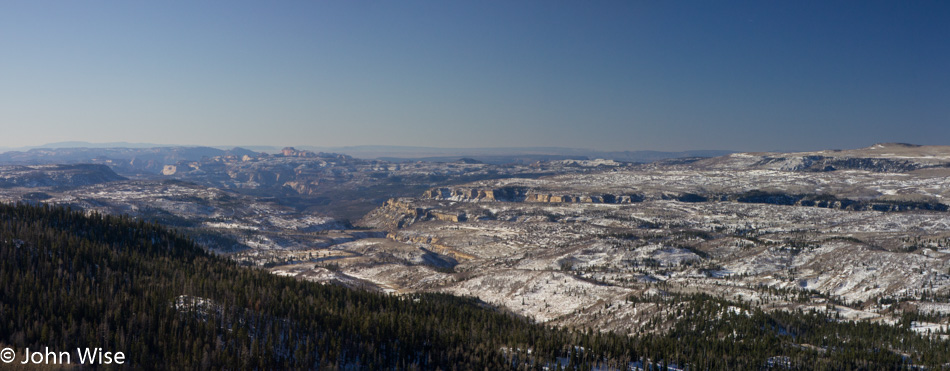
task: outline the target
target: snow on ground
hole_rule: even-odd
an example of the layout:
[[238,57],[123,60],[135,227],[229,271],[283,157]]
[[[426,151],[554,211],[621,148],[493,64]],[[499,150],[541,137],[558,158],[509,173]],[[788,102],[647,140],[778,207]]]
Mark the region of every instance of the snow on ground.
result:
[[833,305],[830,309],[826,306],[806,306],[803,310],[813,310],[826,313],[833,316],[837,316],[839,320],[844,321],[876,320],[883,320],[882,316],[878,313],[850,308],[845,306]]
[[932,312],[936,314],[946,315],[950,315],[950,303],[928,302],[916,302],[918,309],[921,313],[930,313]]
[[209,228],[237,229],[240,230],[259,230],[260,228],[256,226],[247,225],[239,223],[231,222],[205,222],[204,225]]
[[267,223],[276,228],[293,230],[310,231],[314,231],[334,229],[339,229],[344,228],[333,218],[311,215],[305,215],[297,217],[286,215],[270,215],[264,219]]
[[612,302],[630,294],[631,290],[612,286],[600,285],[578,279],[571,275],[559,272],[508,270],[496,270],[447,287],[441,290],[456,295],[475,296],[488,303],[503,306],[519,314],[533,318],[540,322],[546,322],[587,308],[605,301]]
[[950,327],[946,324],[942,324],[926,322],[919,322],[915,321],[911,323],[911,330],[924,335],[936,334],[940,332],[946,333]]

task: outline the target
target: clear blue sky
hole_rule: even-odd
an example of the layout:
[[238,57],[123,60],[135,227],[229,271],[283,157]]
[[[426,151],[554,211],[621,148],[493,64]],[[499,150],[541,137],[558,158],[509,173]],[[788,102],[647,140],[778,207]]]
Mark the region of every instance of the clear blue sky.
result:
[[371,144],[455,147],[557,146],[611,150],[680,150],[687,149],[796,150],[863,147],[879,141],[950,145],[950,1],[424,1],[10,1],[0,1],[0,148],[73,140],[97,142],[125,141],[195,145],[300,145],[333,146]]

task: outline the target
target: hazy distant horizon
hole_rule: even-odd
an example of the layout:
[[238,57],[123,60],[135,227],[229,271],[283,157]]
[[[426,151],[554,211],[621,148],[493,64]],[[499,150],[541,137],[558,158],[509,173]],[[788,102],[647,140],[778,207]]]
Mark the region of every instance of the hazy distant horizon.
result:
[[[116,142],[100,142],[68,141],[62,142],[46,143],[39,145],[16,147],[0,147],[0,151],[23,151],[33,149],[96,148],[157,148],[180,147],[205,147],[223,149],[243,148],[248,149],[258,149],[277,152],[284,148],[306,149],[311,150],[329,149],[344,150],[348,149],[362,151],[399,151],[408,152],[412,151],[429,152],[440,154],[452,151],[467,151],[471,153],[502,151],[539,152],[537,153],[564,151],[601,151],[597,149],[548,146],[549,147],[453,147],[419,146],[381,145],[376,144],[341,146],[317,146],[304,144],[292,145],[258,145],[254,144],[244,145],[199,145],[144,143]],[[649,149],[640,150],[632,149],[617,151],[604,151],[608,152],[641,152],[681,152]],[[726,149],[714,149],[703,148],[686,150],[684,151],[723,151],[736,152]]]
[[[552,146],[542,147],[455,147],[376,145],[372,144],[347,146],[316,146],[303,144],[274,146],[270,145],[199,145],[116,142],[99,142],[70,141],[66,142],[46,143],[41,145],[18,147],[0,147],[0,154],[12,151],[27,151],[32,149],[99,148],[131,148],[135,149],[187,147],[205,147],[226,150],[238,148],[261,152],[278,153],[284,148],[290,147],[300,150],[306,150],[349,154],[356,157],[373,158],[395,157],[400,158],[416,158],[464,156],[523,155],[534,154],[545,155],[576,155],[581,156],[600,153],[621,153],[625,152],[636,153],[706,153],[716,156],[732,153],[749,152],[767,152],[782,153],[805,152],[817,150],[845,150],[865,148],[882,143],[903,143],[905,142],[888,142],[870,143],[861,147],[801,149],[779,149],[760,151],[744,151],[729,149],[699,148],[679,150],[645,149],[635,149],[611,151],[588,148],[577,148]],[[917,143],[905,143],[913,145],[920,145]]]
[[129,142],[125,141],[103,142],[75,141],[47,142],[33,145],[11,146],[0,146],[0,151],[20,151],[32,149],[47,148],[148,148],[175,147],[206,147],[222,149],[243,148],[248,149],[259,148],[277,152],[284,148],[290,147],[298,149],[349,149],[370,150],[381,149],[454,151],[463,150],[477,151],[490,150],[549,150],[623,152],[650,152],[725,151],[737,153],[742,152],[774,152],[778,153],[857,149],[864,148],[883,143],[897,143],[928,146],[932,145],[941,146],[945,145],[950,146],[950,142],[936,140],[929,143],[922,143],[893,140],[883,140],[850,146],[840,146],[834,147],[810,146],[806,148],[780,148],[749,150],[738,148],[657,148],[653,147],[617,149],[605,149],[551,145],[525,146],[469,146],[407,145],[383,144],[359,144],[334,146],[330,145],[316,145],[303,143],[275,144],[205,144]]
[[165,2],[56,3],[6,2],[0,5],[0,48],[7,51],[0,61],[0,147],[12,148],[68,141],[150,143],[220,146],[246,142],[269,146],[341,147],[371,144],[459,148],[512,147],[565,147],[607,151],[723,149],[737,151],[803,151],[833,148],[859,148],[883,141],[935,145],[950,138],[950,42],[950,2],[859,3],[849,2],[600,2],[596,3],[508,2],[310,2],[286,3],[169,1]]

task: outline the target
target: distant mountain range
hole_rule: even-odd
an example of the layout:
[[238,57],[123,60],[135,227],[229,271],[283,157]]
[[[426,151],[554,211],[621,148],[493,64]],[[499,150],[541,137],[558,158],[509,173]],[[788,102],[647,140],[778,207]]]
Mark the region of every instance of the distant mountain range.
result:
[[[647,163],[665,159],[699,157],[715,157],[735,152],[725,150],[704,150],[669,152],[661,151],[609,151],[556,147],[467,148],[451,148],[367,145],[363,146],[325,147],[317,146],[299,146],[295,148],[321,152],[342,153],[358,158],[384,160],[394,162],[452,162],[465,159],[488,163],[502,164],[571,159],[594,159],[599,158],[627,162]],[[122,159],[142,156],[161,157],[163,152],[178,154],[188,152],[197,157],[223,155],[225,151],[231,152],[244,151],[276,153],[282,149],[276,146],[243,146],[234,148],[222,146],[188,146],[122,142],[96,143],[75,141],[51,143],[39,146],[12,148],[0,148],[0,163],[66,163],[85,162],[97,157],[114,158],[118,156]],[[176,161],[184,158],[180,156],[172,156]]]
[[22,152],[34,149],[76,149],[80,148],[97,149],[105,149],[109,148],[114,149],[120,148],[125,149],[139,149],[162,148],[187,147],[204,147],[220,149],[227,149],[237,147],[242,147],[251,150],[261,152],[276,152],[280,150],[280,147],[272,146],[192,146],[176,144],[138,143],[128,142],[97,142],[75,141],[64,141],[51,143],[35,146],[9,147],[0,147],[0,153],[6,152],[17,151]]

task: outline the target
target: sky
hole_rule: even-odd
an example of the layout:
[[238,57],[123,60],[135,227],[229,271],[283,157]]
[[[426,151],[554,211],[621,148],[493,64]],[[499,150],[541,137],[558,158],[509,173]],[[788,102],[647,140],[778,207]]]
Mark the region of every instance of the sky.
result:
[[744,151],[858,148],[881,142],[950,145],[950,2],[941,1],[367,1],[83,1],[9,0],[0,2],[0,147],[17,147],[64,141],[137,142],[189,145],[233,145],[491,147],[553,146],[602,150],[665,150],[718,149]]

